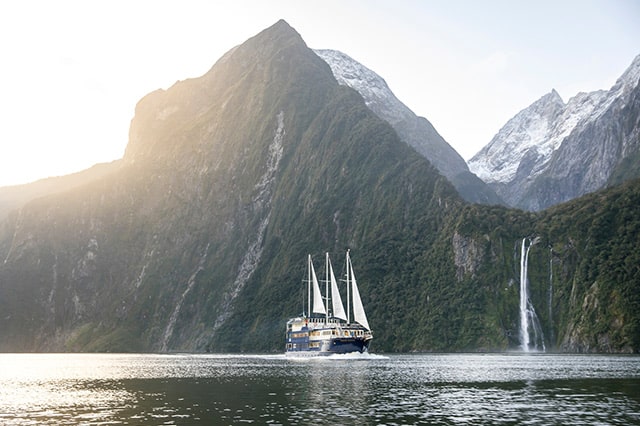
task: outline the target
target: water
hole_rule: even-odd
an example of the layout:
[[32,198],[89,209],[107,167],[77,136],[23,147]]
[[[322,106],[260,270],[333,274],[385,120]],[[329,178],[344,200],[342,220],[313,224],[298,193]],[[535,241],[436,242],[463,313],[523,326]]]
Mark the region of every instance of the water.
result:
[[[528,265],[528,257],[530,248],[539,242],[539,238],[532,239],[524,238],[522,241],[521,253],[520,296],[520,302],[519,306],[520,314],[520,341],[522,351],[527,352],[532,349],[535,351],[540,350],[545,351],[544,338],[541,326],[533,305],[529,297],[528,280],[528,275],[527,271]],[[531,337],[531,332],[533,332],[533,340]],[[529,245],[525,244],[529,239]]]
[[513,353],[509,354],[467,354],[363,356],[341,356],[331,359],[290,360],[283,356],[195,355],[20,354],[0,354],[0,425],[194,425],[259,424],[308,425],[312,424],[395,425],[429,424],[440,425],[562,425],[621,425],[640,424],[640,356],[587,356]]

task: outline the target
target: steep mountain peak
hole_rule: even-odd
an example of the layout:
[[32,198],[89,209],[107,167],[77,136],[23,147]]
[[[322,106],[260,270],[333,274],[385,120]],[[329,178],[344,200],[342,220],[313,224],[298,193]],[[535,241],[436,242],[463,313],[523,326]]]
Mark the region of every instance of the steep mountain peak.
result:
[[283,41],[287,39],[291,39],[297,42],[304,42],[300,34],[283,19],[279,19],[276,23],[260,32],[255,36],[249,39],[248,41],[255,40],[260,40],[264,42],[272,41],[276,42],[280,46],[284,45]]
[[561,97],[559,93],[557,92],[555,88],[551,90],[551,92],[541,98],[542,99],[547,98],[550,102],[559,103],[557,102],[564,104],[564,102]]
[[503,182],[513,180],[520,167],[520,160],[526,156],[531,162],[529,169],[537,168],[548,160],[554,148],[552,140],[548,144],[543,141],[549,141],[549,134],[553,128],[553,124],[557,116],[562,113],[565,104],[557,91],[553,89],[526,108],[522,110],[506,123],[489,143],[469,161],[469,169],[486,182]]
[[[428,162],[404,144],[389,124],[375,115],[354,90],[339,86],[328,67],[283,20],[237,47],[201,77],[181,81],[166,90],[153,92],[137,104],[124,166],[106,178],[79,189],[32,204],[0,225],[0,350],[14,343],[25,349],[57,344],[37,339],[57,327],[56,342],[63,342],[80,325],[87,334],[98,336],[123,327],[128,331],[111,336],[134,336],[136,347],[160,350],[213,347],[253,323],[258,339],[245,337],[255,351],[257,341],[280,336],[280,317],[287,309],[297,309],[300,270],[294,267],[301,254],[347,247],[362,248],[362,256],[382,252],[374,245],[397,232],[423,242],[434,236],[436,224],[461,202],[451,185]],[[18,283],[39,312],[30,338],[10,340],[21,334],[23,307],[4,295],[19,294],[5,283]],[[46,273],[13,279],[42,258],[42,270],[54,271],[52,280]],[[255,310],[248,322],[243,317],[254,296],[263,299],[267,306]],[[52,291],[40,291],[40,282],[54,283]],[[52,295],[38,299],[35,293]],[[50,226],[40,226],[44,217]]]
[[549,111],[561,106],[564,106],[564,102],[562,98],[556,90],[552,89],[551,91],[540,98],[530,106],[535,110],[537,110],[546,115],[553,115],[553,111]]
[[503,203],[496,194],[476,176],[470,172],[464,160],[442,137],[428,120],[415,114],[394,95],[384,79],[373,71],[344,53],[334,50],[313,50],[321,58],[329,65],[335,78],[339,84],[356,90],[363,98],[367,106],[379,117],[391,124],[402,140],[431,162],[440,172],[450,180],[465,199],[472,202],[492,204]]
[[635,150],[637,138],[633,136],[637,123],[635,102],[640,85],[640,56],[637,56],[611,89],[577,94],[564,104],[558,93],[553,90],[514,116],[483,149],[470,160],[469,168],[493,187],[503,199],[513,206],[537,211],[548,206],[600,188],[605,185],[611,172],[621,160]]
[[[130,128],[129,139],[124,158],[128,164],[150,161],[156,164],[172,160],[185,145],[175,143],[173,136],[183,131],[182,126],[189,125],[210,110],[219,109],[233,115],[239,114],[241,108],[254,107],[263,94],[258,91],[274,91],[273,96],[285,100],[287,92],[282,89],[311,74],[315,76],[317,82],[336,84],[330,71],[322,61],[309,49],[299,33],[283,19],[232,49],[224,55],[202,76],[179,81],[166,90],[157,90],[143,97],[136,106],[135,116]],[[249,84],[245,92],[237,90],[238,85]],[[212,129],[221,123],[211,123]],[[277,86],[281,88],[280,92],[276,91]]]
[[281,18],[274,24],[269,28],[274,28],[278,29],[280,28],[287,31],[293,31],[297,33],[285,20]]
[[614,86],[612,87],[611,92],[614,92],[618,96],[622,95],[623,96],[627,94],[636,87],[640,84],[640,55],[637,55],[630,65],[616,82]]

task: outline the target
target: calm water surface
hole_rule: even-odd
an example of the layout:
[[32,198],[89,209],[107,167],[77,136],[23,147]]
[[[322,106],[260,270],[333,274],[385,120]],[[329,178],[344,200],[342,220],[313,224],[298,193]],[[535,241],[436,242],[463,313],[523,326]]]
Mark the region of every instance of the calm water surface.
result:
[[492,424],[501,425],[618,425],[640,424],[640,357],[525,354],[467,354],[364,356],[323,359],[291,360],[281,356],[195,355],[22,354],[0,354],[0,425],[195,425],[256,424],[309,425],[313,424],[396,425],[427,424],[460,425]]

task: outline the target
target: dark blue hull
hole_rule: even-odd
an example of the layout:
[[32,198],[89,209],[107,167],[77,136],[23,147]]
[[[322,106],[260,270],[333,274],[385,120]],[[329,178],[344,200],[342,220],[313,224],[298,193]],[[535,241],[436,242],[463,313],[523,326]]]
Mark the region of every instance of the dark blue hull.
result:
[[329,351],[331,353],[348,353],[357,352],[362,353],[367,351],[369,341],[365,341],[361,339],[344,339],[339,338],[331,340],[331,345]]
[[[359,353],[363,353],[367,351],[372,338],[370,333],[365,333],[364,330],[348,329],[341,329],[339,333],[330,329],[311,330],[305,326],[298,330],[288,330],[287,335],[286,354],[300,356],[317,356],[337,354]],[[330,335],[319,337],[319,333],[332,333]]]
[[287,345],[286,354],[300,354],[305,353],[309,355],[329,355],[336,354],[359,353],[365,353],[368,349],[368,345],[370,341],[365,341],[361,339],[346,339],[336,338],[325,342],[319,347],[309,347],[309,345],[302,342],[295,344]]

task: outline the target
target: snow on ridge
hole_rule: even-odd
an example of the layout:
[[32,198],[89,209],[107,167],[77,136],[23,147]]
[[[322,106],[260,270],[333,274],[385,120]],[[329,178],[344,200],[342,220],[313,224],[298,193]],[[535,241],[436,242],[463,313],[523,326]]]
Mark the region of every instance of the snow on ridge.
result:
[[629,67],[625,71],[622,75],[616,82],[610,91],[615,93],[616,96],[624,96],[634,88],[640,84],[640,54],[634,58],[634,59]]
[[525,154],[536,155],[538,163],[546,158],[550,158],[553,150],[548,141],[556,118],[564,107],[564,103],[557,91],[553,90],[527,108],[523,109],[504,125],[490,143],[471,159],[468,164],[471,171],[486,182],[507,182],[512,180],[516,174],[521,161]]
[[367,107],[375,114],[393,127],[404,142],[430,161],[442,174],[451,179],[463,173],[468,172],[468,168],[464,160],[438,133],[430,122],[426,119],[418,116],[395,96],[383,78],[368,68],[342,52],[334,50],[314,50],[318,57],[328,64],[335,78],[339,84],[355,90],[361,95]]
[[[640,82],[640,56],[639,54],[610,90],[600,90],[587,93],[581,92],[573,97],[565,104],[555,90],[551,92],[518,113],[503,126],[490,142],[475,155],[468,163],[469,169],[486,182],[498,182],[507,183],[514,180],[523,160],[531,161],[535,157],[534,163],[529,174],[531,179],[544,171],[553,154],[573,130],[595,120],[608,110],[616,100],[626,97]],[[560,109],[555,113],[550,113],[554,107]]]
[[[640,82],[640,55],[638,55],[630,66],[611,89],[577,94],[565,103],[555,89],[548,93],[526,108],[522,110],[506,123],[485,147],[467,162],[469,170],[488,183],[507,183],[522,179],[531,180],[545,171],[555,151],[559,149],[563,141],[576,129],[601,116],[618,98],[626,96]],[[352,88],[361,94],[370,109],[395,127],[399,123],[410,122],[416,118],[414,113],[395,97],[382,77],[342,52],[334,50],[313,50],[317,55],[329,65],[338,83]],[[426,154],[417,146],[410,143],[432,161],[438,160]],[[443,164],[435,164],[441,171],[447,168]]]
[[381,89],[389,90],[384,79],[371,70],[347,55],[341,52],[335,50],[321,49],[317,49],[313,51],[330,65],[335,78],[341,84],[351,87],[355,85],[359,87],[372,88],[378,93]]
[[[383,78],[371,70],[349,56],[339,51],[327,49],[314,49],[314,52],[330,66],[333,74],[339,84],[352,88],[363,96],[366,106],[375,111],[384,113],[385,119],[393,125],[398,122],[404,120],[409,116],[414,116],[413,112],[400,101],[393,93]],[[382,112],[378,106],[387,105]]]
[[543,101],[550,101],[549,94],[520,112],[503,127],[487,146],[472,158],[468,164],[471,171],[487,182],[509,182],[514,179],[525,155],[529,153],[529,158],[535,154],[537,157],[531,171],[531,177],[535,177],[544,170],[552,155],[575,128],[595,119],[605,112],[608,108],[622,93],[622,88],[619,92],[613,90],[608,92],[603,90],[586,93],[582,92],[571,98],[565,105],[558,95],[557,112],[549,115],[540,110],[550,106]]

